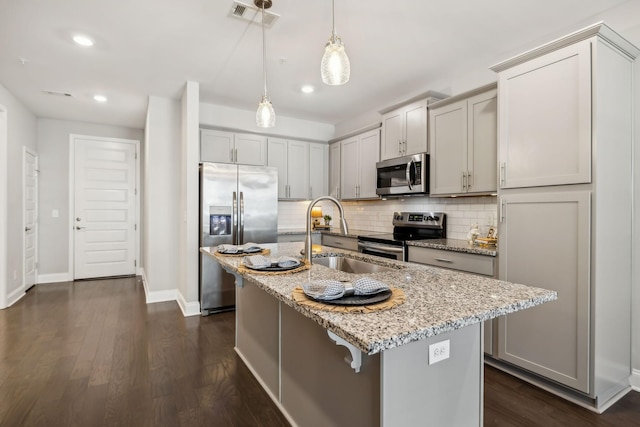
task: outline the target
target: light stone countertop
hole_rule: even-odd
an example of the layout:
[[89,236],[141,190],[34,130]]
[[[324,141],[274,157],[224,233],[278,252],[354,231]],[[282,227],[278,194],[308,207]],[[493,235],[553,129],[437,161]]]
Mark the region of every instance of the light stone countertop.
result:
[[[365,275],[403,290],[406,296],[406,303],[389,310],[363,314],[359,313],[336,313],[314,309],[299,305],[291,297],[293,289],[309,280],[322,279],[351,280],[362,276],[330,269],[321,265],[314,264],[311,269],[294,274],[282,275],[243,274],[244,279],[250,281],[263,290],[344,339],[367,354],[372,354],[460,328],[557,299],[557,292],[507,282],[470,274],[411,263],[402,262],[329,247],[322,247],[323,252],[313,257],[342,256],[368,261],[394,268],[398,271],[373,273]],[[271,251],[272,258],[284,255],[300,257],[301,241],[291,243],[265,244]],[[236,273],[243,257],[222,257],[213,255],[215,248],[201,248],[202,252],[218,260],[225,270]]]
[[466,253],[497,257],[498,252],[496,247],[484,246],[476,245],[468,243],[466,240],[454,239],[430,239],[425,240],[406,241],[408,246],[422,247],[443,250]]

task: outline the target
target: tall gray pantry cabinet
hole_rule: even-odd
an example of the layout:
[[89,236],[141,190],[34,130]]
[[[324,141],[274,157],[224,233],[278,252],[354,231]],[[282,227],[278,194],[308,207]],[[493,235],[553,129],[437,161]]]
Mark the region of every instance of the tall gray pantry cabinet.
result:
[[633,60],[639,53],[638,49],[601,22],[491,67],[498,73],[498,96],[499,228],[500,244],[499,277],[504,280],[556,290],[559,301],[500,318],[497,358],[501,367],[575,402],[602,411],[628,390],[631,370],[632,171],[633,119]]

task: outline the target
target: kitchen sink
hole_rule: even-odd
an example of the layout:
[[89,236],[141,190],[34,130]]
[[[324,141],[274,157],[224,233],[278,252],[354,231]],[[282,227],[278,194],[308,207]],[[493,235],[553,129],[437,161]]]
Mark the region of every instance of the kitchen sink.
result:
[[327,257],[313,258],[311,263],[322,265],[332,269],[350,273],[360,274],[393,271],[397,271],[396,269],[365,261],[350,258],[334,256]]

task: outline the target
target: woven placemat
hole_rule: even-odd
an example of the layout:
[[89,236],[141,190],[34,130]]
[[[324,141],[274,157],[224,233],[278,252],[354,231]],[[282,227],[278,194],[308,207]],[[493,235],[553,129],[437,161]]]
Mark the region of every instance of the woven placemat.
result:
[[372,312],[388,310],[403,304],[406,300],[406,296],[402,290],[398,288],[391,288],[392,293],[391,297],[385,301],[369,305],[355,306],[347,306],[328,304],[312,300],[306,296],[301,286],[297,286],[292,293],[292,297],[296,303],[311,308],[327,311],[343,313],[372,313]]
[[216,250],[213,255],[224,257],[241,257],[255,255],[264,255],[269,254],[271,253],[270,249],[266,248],[258,252],[246,253],[232,253],[228,254],[224,253],[221,253]]
[[307,264],[306,260],[301,260],[301,265],[294,269],[282,271],[269,271],[259,270],[247,268],[242,264],[238,266],[238,272],[242,274],[243,273],[253,274],[268,275],[281,275],[297,273],[311,268],[311,264]]

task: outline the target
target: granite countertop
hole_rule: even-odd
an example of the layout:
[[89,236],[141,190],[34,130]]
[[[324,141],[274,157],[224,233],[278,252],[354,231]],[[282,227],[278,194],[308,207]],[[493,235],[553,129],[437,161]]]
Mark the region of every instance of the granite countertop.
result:
[[[385,234],[382,232],[378,232],[363,230],[354,229],[350,229],[346,235],[348,237],[356,238],[359,236],[364,235]],[[319,233],[340,236],[346,236],[342,234],[339,227],[332,227],[330,228],[325,228],[312,230],[312,233]],[[306,234],[306,229],[278,229],[278,235],[297,234]]]
[[421,240],[407,241],[407,246],[413,246],[444,250],[458,252],[490,256],[496,257],[498,253],[496,247],[483,246],[471,244],[465,240],[455,239],[428,239],[426,240]]
[[[313,309],[297,304],[291,297],[293,289],[309,280],[322,279],[353,280],[360,275],[333,270],[315,263],[309,270],[289,275],[242,274],[244,278],[312,320],[341,337],[367,354],[374,354],[432,336],[450,331],[557,299],[557,292],[507,282],[470,274],[411,263],[402,262],[329,247],[322,247],[322,252],[313,257],[342,256],[369,261],[394,268],[394,271],[366,274],[373,278],[403,290],[406,296],[406,303],[392,309],[365,314],[357,313],[337,313]],[[273,257],[284,255],[300,257],[301,241],[292,243],[265,244],[271,251]],[[201,248],[201,251],[213,257],[228,271],[235,272],[243,257],[215,257],[215,248]]]

